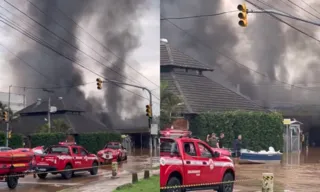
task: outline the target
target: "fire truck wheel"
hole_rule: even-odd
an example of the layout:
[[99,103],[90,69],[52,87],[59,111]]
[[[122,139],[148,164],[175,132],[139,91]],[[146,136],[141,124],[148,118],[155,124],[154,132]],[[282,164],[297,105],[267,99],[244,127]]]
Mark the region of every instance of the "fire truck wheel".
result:
[[45,179],[47,177],[47,173],[38,173],[37,176],[41,179]]
[[17,187],[18,183],[18,177],[13,177],[15,176],[11,177],[8,177],[7,180],[7,186],[11,189],[15,189]]
[[223,176],[223,181],[221,181],[226,183],[222,183],[219,187],[219,188],[218,192],[231,192],[233,191],[233,187],[234,183],[233,184],[234,179],[233,175],[230,173],[225,173],[224,178]]
[[[181,184],[180,180],[179,179],[175,177],[171,177],[167,183],[167,187],[172,186],[180,186]],[[166,192],[183,192],[182,188],[173,188],[171,189],[167,189]]]
[[72,176],[72,166],[68,164],[66,165],[64,170],[61,174],[64,179],[70,179]]
[[97,175],[98,171],[98,163],[97,162],[93,162],[91,170],[90,169],[90,174],[93,175]]

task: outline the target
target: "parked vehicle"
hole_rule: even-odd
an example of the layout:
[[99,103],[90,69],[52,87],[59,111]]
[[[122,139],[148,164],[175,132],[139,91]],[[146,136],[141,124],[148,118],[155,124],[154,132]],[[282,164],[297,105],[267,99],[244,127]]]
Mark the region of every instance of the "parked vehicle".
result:
[[[169,138],[173,138],[173,139],[181,137],[190,137],[192,134],[192,132],[187,130],[177,130],[172,128],[168,128],[161,131],[160,130],[160,135],[163,137]],[[213,150],[221,154],[219,155],[231,157],[231,153],[230,150],[222,148],[213,148],[212,148]]]
[[8,151],[13,149],[9,147],[8,147],[0,147],[0,152],[3,151]]
[[117,160],[118,162],[127,160],[127,152],[126,148],[124,148],[120,142],[109,142],[109,143],[105,145],[104,149],[98,151],[98,154],[99,162],[103,164],[107,163],[111,163],[113,159]]
[[89,171],[91,175],[96,175],[98,172],[98,168],[99,164],[98,157],[94,154],[89,154],[88,151],[81,146],[77,145],[74,143],[67,143],[61,142],[57,145],[54,145],[49,147],[45,150],[43,154],[37,154],[35,161],[36,161],[35,170],[37,174],[40,179],[45,179],[48,173],[57,174],[61,174],[64,179],[70,179],[75,172],[85,171]]
[[9,150],[5,151],[1,151],[0,154],[0,168],[1,166],[0,173],[0,181],[7,182],[7,186],[11,189],[15,189],[18,184],[18,180],[20,177],[24,177],[24,173],[28,170],[30,169],[30,165],[33,158],[33,153],[31,152],[23,152],[16,150]]
[[160,186],[163,191],[169,192],[173,191],[177,192],[199,190],[213,189],[219,192],[233,192],[233,182],[235,178],[235,171],[233,162],[229,157],[221,156],[219,152],[214,152],[210,146],[207,143],[196,138],[188,137],[181,137],[176,139],[170,138],[161,138],[160,153]]

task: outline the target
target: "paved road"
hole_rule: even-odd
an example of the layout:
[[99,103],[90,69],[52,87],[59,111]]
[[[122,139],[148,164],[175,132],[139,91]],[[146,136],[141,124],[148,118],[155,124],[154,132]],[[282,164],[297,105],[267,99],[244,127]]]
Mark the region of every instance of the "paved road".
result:
[[[107,166],[100,168],[97,176],[91,176],[89,172],[76,173],[75,177],[69,180],[62,179],[60,175],[48,175],[47,179],[43,180],[37,179],[39,178],[34,179],[32,175],[30,175],[20,179],[18,187],[13,191],[18,192],[54,192],[69,188],[69,187],[82,186],[94,181],[102,180],[111,177],[111,166],[107,164]],[[119,171],[122,173],[128,172],[132,172],[144,169],[150,162],[148,156],[140,156],[132,157],[134,156],[129,156],[127,161],[120,164],[119,167]],[[7,192],[8,190],[6,183],[0,183],[0,192]]]

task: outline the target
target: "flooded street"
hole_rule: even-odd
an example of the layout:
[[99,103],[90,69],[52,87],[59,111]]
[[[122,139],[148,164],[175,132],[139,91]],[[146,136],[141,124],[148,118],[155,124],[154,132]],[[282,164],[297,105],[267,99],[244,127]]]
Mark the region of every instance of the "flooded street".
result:
[[[262,185],[262,173],[274,173],[274,192],[299,192],[303,191],[314,192],[319,192],[320,185],[319,181],[320,169],[320,148],[312,148],[308,150],[310,151],[303,150],[300,155],[297,153],[286,155],[284,154],[281,164],[250,164],[242,165],[236,164],[236,179],[237,181],[234,186],[234,192],[257,192],[261,191]],[[200,191],[203,192],[210,192],[209,191]]]
[[[33,175],[29,175],[24,178],[19,179],[19,184],[17,188],[11,191],[20,192],[54,192],[58,191],[72,187],[82,186],[94,181],[100,181],[102,182],[107,179],[111,177],[111,165],[103,165],[99,170],[98,175],[92,176],[87,172],[76,173],[74,178],[67,180],[62,179],[59,174],[55,175],[49,174],[46,180],[42,180],[38,179],[39,178],[34,179]],[[128,160],[119,164],[119,173],[129,173],[141,170],[147,167],[150,167],[150,159],[147,151],[145,150],[141,152],[138,149],[135,153],[131,153],[136,156],[128,156]],[[0,183],[0,192],[6,192],[9,190],[6,183]]]
[[313,148],[306,152],[306,150],[302,151],[301,154],[295,153],[287,155],[283,154],[282,164],[273,164],[267,165],[268,164],[254,165],[236,165],[236,180],[240,180],[235,185],[235,192],[238,191],[248,192],[261,191],[262,173],[274,173],[274,191],[280,192],[285,190],[290,191],[301,191],[306,190],[309,192],[315,192],[319,191],[320,185],[318,177],[320,174],[320,148]]

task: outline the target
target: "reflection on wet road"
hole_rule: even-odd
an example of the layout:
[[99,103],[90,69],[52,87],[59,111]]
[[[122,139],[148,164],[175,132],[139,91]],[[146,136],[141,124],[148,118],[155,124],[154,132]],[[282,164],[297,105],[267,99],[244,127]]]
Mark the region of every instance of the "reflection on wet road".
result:
[[313,148],[306,152],[306,150],[302,151],[300,155],[297,153],[288,155],[284,154],[281,164],[277,164],[243,165],[236,165],[236,179],[240,182],[236,182],[234,192],[256,192],[261,191],[262,177],[262,173],[274,173],[274,192],[284,192],[285,190],[288,192],[298,192],[302,191],[315,192],[320,192],[320,184],[319,180],[320,170],[320,148]]
[[[20,192],[54,192],[71,187],[80,186],[85,185],[91,182],[96,181],[103,180],[111,176],[111,165],[105,165],[99,169],[99,173],[95,176],[91,176],[89,172],[77,173],[74,175],[76,176],[69,180],[62,179],[60,175],[55,175],[49,174],[47,179],[43,180],[37,179],[39,178],[34,179],[32,175],[29,175],[24,178],[19,179],[19,184],[17,188],[11,191]],[[139,156],[128,156],[128,160],[119,164],[119,172],[123,173],[126,172],[131,172],[141,170],[147,167],[150,163],[150,159],[148,155],[145,154],[148,152],[139,152]],[[8,190],[6,183],[0,183],[0,192],[7,192]]]
[[[249,179],[246,181],[240,182],[235,184],[235,188],[240,191],[257,191],[261,190],[261,185],[262,173],[270,173],[270,172],[274,174],[274,187],[277,192],[286,190],[291,191],[302,191],[307,189],[308,192],[318,192],[320,187],[320,183],[318,177],[320,173],[320,149],[313,148],[306,152],[306,150],[302,151],[300,155],[297,153],[286,155],[285,153],[282,160],[281,165],[275,165],[270,164],[270,165],[265,164],[261,165],[236,165],[236,169],[237,179],[244,180]],[[255,180],[249,180],[250,179],[257,179]]]

